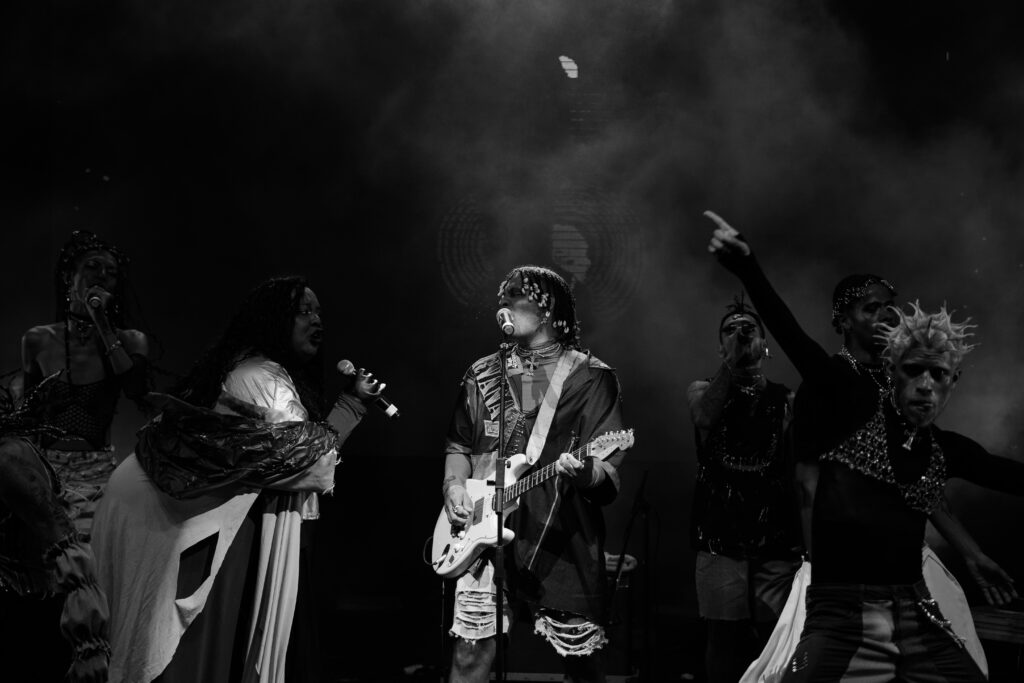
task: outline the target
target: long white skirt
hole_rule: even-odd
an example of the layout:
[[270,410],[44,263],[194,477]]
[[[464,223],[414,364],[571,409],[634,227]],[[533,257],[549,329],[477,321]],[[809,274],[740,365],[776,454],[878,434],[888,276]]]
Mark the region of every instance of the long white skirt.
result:
[[[804,562],[795,576],[792,589],[774,630],[761,654],[748,668],[739,683],[778,683],[796,648],[803,630],[805,618],[805,595],[811,576],[810,562]],[[954,633],[964,640],[965,646],[987,678],[988,674],[987,661],[975,628],[968,603],[958,582],[929,547],[924,545],[922,556],[922,569],[925,582],[929,591],[938,604],[943,616],[950,621]]]

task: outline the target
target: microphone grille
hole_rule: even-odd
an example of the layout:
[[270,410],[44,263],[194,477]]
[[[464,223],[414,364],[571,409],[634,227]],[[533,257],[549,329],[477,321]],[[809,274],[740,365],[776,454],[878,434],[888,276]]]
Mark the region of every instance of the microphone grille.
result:
[[344,375],[351,375],[355,374],[356,370],[354,364],[349,360],[345,359],[338,362],[336,367],[337,367],[338,372]]

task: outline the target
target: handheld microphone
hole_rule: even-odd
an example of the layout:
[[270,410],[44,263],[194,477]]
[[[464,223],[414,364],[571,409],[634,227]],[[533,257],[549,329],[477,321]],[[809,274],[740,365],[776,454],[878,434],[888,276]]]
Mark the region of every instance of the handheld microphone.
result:
[[87,302],[88,306],[94,309],[98,309],[102,307],[102,300],[98,295],[93,295],[88,297]]
[[[397,407],[382,395],[380,394],[373,397],[373,402],[387,417],[392,418],[399,417],[399,411]],[[337,369],[342,375],[349,376],[354,376],[357,374],[355,366],[351,361],[345,359],[338,362]],[[382,383],[381,388],[385,387]]]
[[496,319],[503,334],[510,335],[515,331],[512,312],[507,308],[500,308],[496,314]]

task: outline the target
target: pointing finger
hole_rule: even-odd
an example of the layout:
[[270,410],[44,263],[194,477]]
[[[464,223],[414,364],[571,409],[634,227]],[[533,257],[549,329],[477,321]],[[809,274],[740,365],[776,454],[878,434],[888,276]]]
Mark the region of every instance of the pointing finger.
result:
[[718,225],[723,228],[727,228],[731,227],[726,221],[713,211],[707,210],[702,214],[706,217],[710,219]]

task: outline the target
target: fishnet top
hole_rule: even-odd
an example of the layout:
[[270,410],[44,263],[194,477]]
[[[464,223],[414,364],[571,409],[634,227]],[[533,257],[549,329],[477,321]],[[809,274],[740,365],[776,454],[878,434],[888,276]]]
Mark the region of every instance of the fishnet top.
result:
[[86,384],[70,384],[63,377],[50,385],[50,395],[46,405],[45,423],[62,430],[69,436],[85,439],[92,447],[99,449],[107,445],[108,429],[113,419],[121,388],[119,379],[115,376],[109,376],[101,380]]

